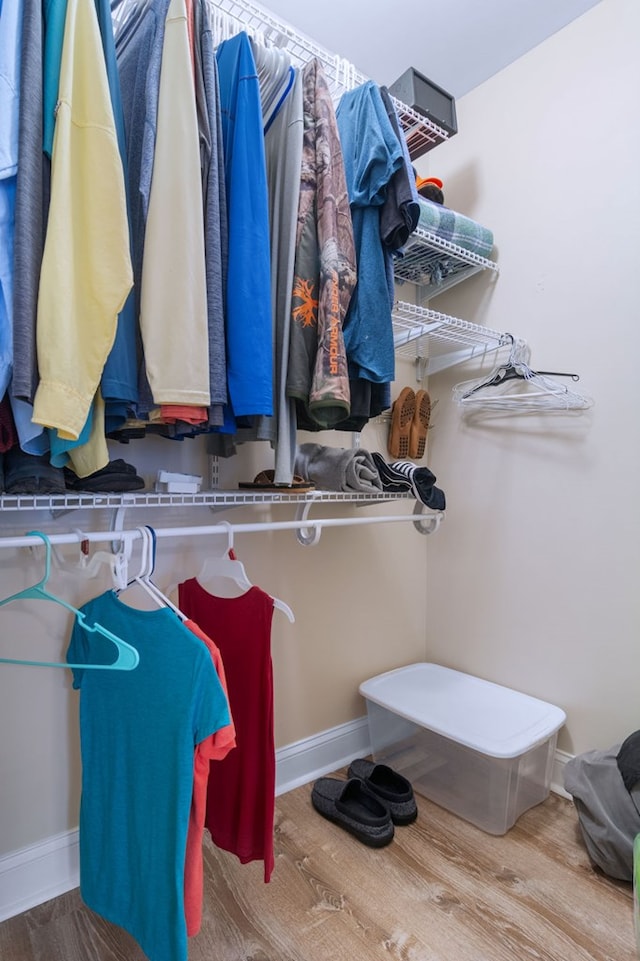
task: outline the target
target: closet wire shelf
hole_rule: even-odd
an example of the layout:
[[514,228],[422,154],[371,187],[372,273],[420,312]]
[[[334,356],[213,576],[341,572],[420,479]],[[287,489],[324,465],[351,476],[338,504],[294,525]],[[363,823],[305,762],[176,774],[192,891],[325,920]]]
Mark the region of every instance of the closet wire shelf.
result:
[[428,374],[433,374],[447,368],[512,344],[512,339],[510,335],[435,311],[423,306],[398,301],[394,306],[392,315],[394,336],[394,346],[396,354],[421,365],[420,379]]
[[394,276],[397,281],[404,281],[425,288],[425,297],[432,298],[463,280],[482,270],[488,270],[497,275],[499,268],[497,263],[465,249],[433,233],[418,227],[408,240],[402,254],[394,260]]
[[[216,44],[243,30],[260,42],[286,50],[295,66],[301,67],[315,57],[322,64],[332,96],[336,100],[345,92],[365,83],[368,79],[347,60],[328,51],[290,25],[259,5],[248,0],[206,0],[213,14],[213,22]],[[414,160],[448,138],[448,132],[404,103],[392,97],[405,135],[410,156]],[[140,0],[121,0],[118,4],[112,4],[112,15],[116,32]]]
[[47,510],[54,514],[80,509],[105,509],[127,507],[208,507],[214,510],[243,506],[293,504],[321,504],[346,503],[362,506],[400,500],[415,499],[411,493],[392,494],[383,492],[377,493],[316,491],[301,493],[283,491],[273,492],[221,490],[217,491],[205,491],[195,494],[174,494],[158,492],[118,493],[84,493],[16,495],[0,494],[0,511]]

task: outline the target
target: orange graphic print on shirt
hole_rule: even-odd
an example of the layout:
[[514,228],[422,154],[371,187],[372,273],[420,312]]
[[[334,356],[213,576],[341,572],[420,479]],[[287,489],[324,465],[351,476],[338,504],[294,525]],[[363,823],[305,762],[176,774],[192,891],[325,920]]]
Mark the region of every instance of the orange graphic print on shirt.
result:
[[294,301],[299,301],[292,307],[292,316],[295,322],[300,324],[304,328],[317,326],[318,314],[318,303],[316,287],[313,281],[307,280],[296,276],[292,294]]

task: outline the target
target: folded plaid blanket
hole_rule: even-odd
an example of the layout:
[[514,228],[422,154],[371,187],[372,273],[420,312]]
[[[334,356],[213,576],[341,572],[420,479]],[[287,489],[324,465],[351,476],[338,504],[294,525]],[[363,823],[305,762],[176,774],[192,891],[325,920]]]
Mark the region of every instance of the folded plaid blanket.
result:
[[420,213],[418,227],[430,232],[435,233],[442,238],[451,242],[482,257],[489,258],[493,248],[493,232],[469,218],[448,208],[420,197]]

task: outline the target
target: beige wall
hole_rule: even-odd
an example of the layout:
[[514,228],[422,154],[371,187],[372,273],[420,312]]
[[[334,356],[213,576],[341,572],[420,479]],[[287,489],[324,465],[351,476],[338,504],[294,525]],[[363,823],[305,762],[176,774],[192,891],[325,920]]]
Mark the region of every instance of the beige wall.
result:
[[[430,388],[438,402],[431,440],[431,463],[447,490],[449,513],[438,535],[429,542],[427,658],[497,681],[561,705],[569,717],[558,746],[570,753],[611,745],[638,727],[640,522],[638,483],[640,460],[637,395],[640,330],[638,300],[640,198],[638,96],[640,85],[640,7],[635,0],[606,0],[461,100],[458,105],[460,134],[431,154],[424,166],[444,179],[446,202],[494,229],[501,272],[494,286],[479,275],[431,303],[438,309],[527,339],[534,369],[580,373],[580,383],[563,382],[594,397],[596,406],[588,413],[509,415],[498,421],[465,420],[449,394],[452,384],[476,376],[476,368],[461,366],[431,379]],[[494,355],[481,370],[488,373],[497,361]]]

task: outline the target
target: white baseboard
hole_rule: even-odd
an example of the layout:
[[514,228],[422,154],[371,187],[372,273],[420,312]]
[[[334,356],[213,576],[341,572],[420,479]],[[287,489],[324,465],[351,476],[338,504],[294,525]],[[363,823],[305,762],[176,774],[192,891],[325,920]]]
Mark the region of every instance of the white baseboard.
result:
[[366,716],[319,733],[276,750],[276,795],[280,795],[299,786],[338,769],[358,757],[367,756],[371,750],[367,721]]
[[[79,886],[79,843],[77,830],[72,830],[49,838],[0,858],[0,922]],[[347,765],[353,758],[367,756],[371,750],[366,716],[362,717],[276,750],[276,794],[281,795],[299,786]],[[564,766],[572,755],[556,750],[550,790],[565,797],[571,797],[564,789]]]
[[0,858],[0,922],[75,888],[79,883],[79,850],[77,829],[56,835]]
[[574,756],[562,751],[556,750],[554,760],[551,782],[551,791],[568,799],[572,799],[570,794],[564,789],[564,768],[566,763]]

